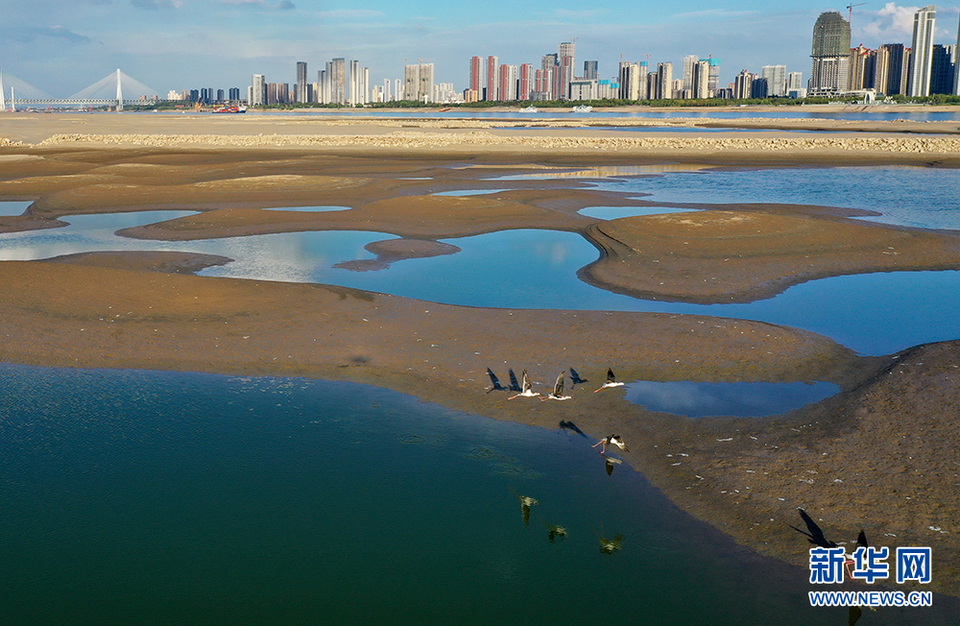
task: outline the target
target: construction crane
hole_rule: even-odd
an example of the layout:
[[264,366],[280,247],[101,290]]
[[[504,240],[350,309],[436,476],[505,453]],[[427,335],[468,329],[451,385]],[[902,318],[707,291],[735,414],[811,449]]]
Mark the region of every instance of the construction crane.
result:
[[848,24],[852,24],[852,15],[853,9],[854,7],[863,6],[867,4],[867,3],[863,2],[865,3],[850,4],[845,7],[848,8],[849,12],[848,17]]

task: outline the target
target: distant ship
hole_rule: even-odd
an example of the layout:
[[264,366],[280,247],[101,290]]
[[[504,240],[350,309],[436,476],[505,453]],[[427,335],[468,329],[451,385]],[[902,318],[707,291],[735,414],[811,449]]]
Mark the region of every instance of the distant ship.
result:
[[220,107],[213,110],[214,113],[246,113],[246,107],[228,106]]
[[538,111],[539,110],[535,107],[531,105],[531,106],[524,107],[519,109],[519,112],[524,113],[537,113]]
[[589,113],[593,111],[593,107],[588,105],[580,105],[573,107],[572,112],[575,113]]

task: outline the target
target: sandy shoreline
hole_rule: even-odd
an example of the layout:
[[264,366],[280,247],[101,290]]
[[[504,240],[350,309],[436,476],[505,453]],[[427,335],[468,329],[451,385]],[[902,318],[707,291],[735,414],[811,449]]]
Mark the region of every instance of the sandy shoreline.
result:
[[[219,259],[153,254],[91,254],[46,261],[0,263],[0,361],[74,367],[120,367],[316,377],[376,384],[469,412],[551,428],[568,419],[593,436],[619,430],[632,444],[628,460],[682,507],[761,552],[805,565],[805,546],[785,524],[796,523],[796,506],[821,514],[832,535],[863,528],[873,537],[893,532],[907,545],[932,545],[937,559],[936,590],[960,596],[960,541],[957,467],[960,341],[920,347],[894,356],[863,358],[821,336],[768,324],[692,316],[570,311],[525,311],[453,307],[335,287],[184,276]],[[851,222],[839,211],[806,207],[747,206],[685,216],[599,221],[576,213],[586,205],[643,205],[643,201],[590,190],[583,179],[561,178],[513,182],[505,192],[493,177],[507,173],[556,173],[592,166],[674,162],[730,166],[891,163],[960,166],[960,138],[903,136],[898,130],[880,131],[880,136],[755,137],[625,137],[588,129],[480,130],[367,126],[361,131],[316,123],[308,134],[250,134],[271,120],[158,116],[0,116],[0,198],[34,201],[25,217],[0,217],[0,231],[56,226],[73,213],[191,207],[199,214],[130,231],[131,236],[181,240],[303,230],[373,230],[401,235],[402,242],[377,247],[383,263],[440,252],[435,239],[514,228],[548,228],[582,233],[607,253],[602,261],[628,261],[632,269],[592,276],[607,288],[695,299],[762,293],[815,275],[960,266],[958,236]],[[487,366],[505,378],[506,368],[528,369],[543,386],[571,366],[595,381],[612,365],[624,380],[770,381],[823,380],[838,383],[843,393],[818,405],[768,420],[690,420],[644,410],[616,393],[582,394],[569,403],[519,403],[485,392]],[[642,282],[645,263],[679,247],[699,220],[711,220],[714,237],[700,238],[693,266],[673,257],[662,270],[692,279],[667,291]],[[738,227],[763,231],[748,259],[722,276],[720,291],[697,288],[731,252],[745,249]],[[267,207],[334,203],[351,209],[327,213],[261,210]],[[436,191],[490,188],[487,196],[432,196]],[[530,346],[551,345],[550,337],[563,337],[566,351],[542,350],[531,358]],[[663,248],[650,257],[648,237],[656,234]],[[276,137],[299,137],[286,145]]]

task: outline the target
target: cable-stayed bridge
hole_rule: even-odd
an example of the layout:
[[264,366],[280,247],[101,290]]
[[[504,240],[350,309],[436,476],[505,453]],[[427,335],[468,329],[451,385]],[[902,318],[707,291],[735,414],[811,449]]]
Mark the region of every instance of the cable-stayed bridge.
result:
[[142,104],[154,101],[158,92],[118,70],[67,98],[57,98],[11,75],[0,72],[0,110],[15,110],[19,106],[44,106],[91,107],[112,106],[121,111],[124,105]]

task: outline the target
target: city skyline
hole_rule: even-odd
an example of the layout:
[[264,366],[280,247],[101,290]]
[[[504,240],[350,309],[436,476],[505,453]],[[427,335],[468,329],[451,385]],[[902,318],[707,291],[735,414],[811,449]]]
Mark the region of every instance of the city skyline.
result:
[[[671,62],[677,67],[688,54],[723,59],[722,84],[729,83],[742,68],[758,72],[763,65],[786,65],[789,71],[810,72],[810,27],[823,10],[837,10],[847,17],[844,7],[811,7],[799,2],[779,3],[776,12],[756,1],[722,4],[691,0],[675,3],[667,10],[657,3],[610,2],[599,8],[587,8],[581,3],[559,2],[546,9],[535,3],[513,3],[509,15],[502,9],[454,7],[435,2],[367,3],[362,10],[319,10],[330,5],[306,0],[39,0],[30,4],[0,0],[6,18],[0,29],[0,69],[54,95],[65,96],[83,88],[119,67],[163,96],[166,92],[210,85],[219,88],[248,85],[252,74],[264,74],[270,82],[296,83],[295,61],[306,61],[310,72],[331,58],[357,59],[370,70],[371,85],[403,76],[404,65],[421,61],[435,64],[435,81],[453,83],[459,91],[468,87],[470,57],[498,56],[504,64],[536,63],[541,56],[555,50],[558,41],[577,41],[578,59],[598,60],[600,78],[616,78],[620,59],[630,61]],[[910,45],[915,7],[886,2],[875,7],[857,6],[854,12],[852,41],[871,47],[897,41]],[[938,6],[936,42],[955,43],[958,8]]]

